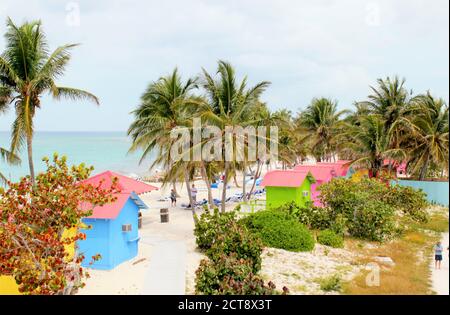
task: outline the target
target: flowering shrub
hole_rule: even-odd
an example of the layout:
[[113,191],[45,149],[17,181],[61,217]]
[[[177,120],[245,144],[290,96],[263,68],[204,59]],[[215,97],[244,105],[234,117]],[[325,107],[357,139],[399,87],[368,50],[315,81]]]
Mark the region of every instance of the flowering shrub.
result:
[[199,217],[195,213],[195,223],[194,234],[196,237],[196,243],[199,248],[203,250],[208,250],[217,239],[218,235],[222,234],[225,230],[225,227],[231,222],[236,220],[236,215],[235,211],[233,211],[222,213],[216,207],[212,212],[207,208],[205,208],[203,213]]
[[[196,217],[195,235],[198,247],[202,249],[209,258],[201,261],[200,265],[196,272],[196,294],[239,294],[243,295],[262,294],[278,294],[273,283],[265,284],[256,274],[261,268],[261,257],[263,246],[261,241],[258,236],[250,231],[242,224],[236,220],[236,215],[235,211],[223,213],[219,213],[217,209],[212,213],[207,210],[200,217]],[[284,287],[283,294],[287,294],[288,290]]]
[[[236,295],[265,295],[278,294],[275,286],[271,281],[266,285],[263,280],[252,272],[252,264],[251,260],[239,259],[235,253],[228,255],[223,254],[215,261],[205,259],[201,261],[200,265],[196,272],[196,293],[210,295],[223,295],[227,294]],[[287,288],[283,288],[283,293],[288,294]]]
[[261,256],[263,248],[263,244],[256,234],[251,233],[243,226],[234,221],[229,221],[224,227],[223,233],[218,235],[216,240],[213,244],[210,249],[206,251],[207,256],[213,261],[217,261],[223,254],[227,255],[236,254],[238,259],[244,259],[250,262],[254,273],[258,272],[261,268]]
[[[94,168],[86,168],[83,164],[69,168],[66,163],[66,157],[59,158],[55,153],[52,163],[47,158],[43,159],[47,166],[47,171],[38,175],[34,184],[29,177],[24,177],[17,183],[8,183],[9,187],[5,190],[0,188],[0,274],[13,276],[19,286],[19,291],[25,294],[70,294],[83,285],[82,278],[89,276],[80,265],[84,258],[82,255],[75,255],[70,259],[66,246],[72,246],[78,240],[86,238],[84,233],[77,233],[69,237],[63,237],[64,231],[78,226],[82,218],[90,215],[95,206],[114,201],[113,194],[118,191],[115,182],[107,189],[103,189],[89,185],[80,185],[79,182],[87,178]],[[99,259],[96,255],[91,259]]]

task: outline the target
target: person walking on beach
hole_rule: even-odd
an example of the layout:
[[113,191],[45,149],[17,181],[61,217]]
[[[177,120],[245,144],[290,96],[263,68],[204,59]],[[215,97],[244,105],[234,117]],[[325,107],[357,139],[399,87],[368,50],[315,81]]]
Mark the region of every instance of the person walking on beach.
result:
[[192,184],[191,193],[192,199],[194,203],[194,207],[197,202],[196,198],[197,196],[197,191],[198,193],[197,189],[194,184]]
[[173,206],[171,207],[176,206],[176,193],[174,189],[171,189],[170,197],[171,201],[171,206]]
[[438,241],[438,243],[434,246],[435,258],[435,269],[441,269],[441,265],[442,257],[443,247],[440,241]]

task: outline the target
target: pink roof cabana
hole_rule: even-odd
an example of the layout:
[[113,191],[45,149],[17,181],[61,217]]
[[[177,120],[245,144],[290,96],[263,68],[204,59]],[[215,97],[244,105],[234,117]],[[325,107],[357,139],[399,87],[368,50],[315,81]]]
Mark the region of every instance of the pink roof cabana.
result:
[[110,171],[105,171],[105,172],[98,174],[83,181],[79,184],[86,184],[103,189],[107,189],[112,186],[113,178],[117,178],[117,188],[121,191],[114,196],[118,199],[114,202],[106,204],[102,206],[98,206],[93,209],[93,214],[88,218],[105,219],[113,219],[117,217],[124,205],[130,197],[137,203],[141,203],[137,195],[149,192],[159,188]]

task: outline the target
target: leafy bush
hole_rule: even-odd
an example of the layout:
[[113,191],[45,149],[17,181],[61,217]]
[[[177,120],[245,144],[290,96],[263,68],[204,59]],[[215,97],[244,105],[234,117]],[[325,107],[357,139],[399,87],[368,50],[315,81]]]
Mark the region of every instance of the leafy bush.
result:
[[200,263],[199,267],[196,272],[196,286],[195,288],[197,293],[208,294],[218,294],[225,276],[229,276],[238,281],[244,280],[248,274],[252,272],[251,262],[243,259],[238,259],[236,254],[232,254],[229,256],[222,254],[215,262],[204,258]]
[[284,205],[278,208],[274,209],[280,211],[285,212],[297,218],[298,221],[309,228],[314,229],[325,229],[330,228],[330,219],[329,208],[323,207],[318,207],[314,206],[310,201],[304,206],[299,205],[295,202],[291,202]]
[[358,208],[355,208],[353,217],[349,222],[348,229],[350,234],[356,237],[373,241],[383,241],[392,237],[396,232],[396,228],[394,222],[394,209],[389,205],[381,201],[373,200],[368,200],[365,204],[361,204]]
[[386,197],[389,204],[390,204],[396,208],[396,210],[401,211],[417,222],[425,223],[429,221],[429,216],[426,210],[428,205],[426,194],[422,190],[418,190],[407,186],[394,185],[390,188]]
[[392,205],[392,198],[389,194],[393,189],[386,184],[376,179],[364,179],[359,182],[354,182],[348,179],[338,178],[320,186],[320,199],[329,209],[330,225],[338,234],[347,229],[350,235],[357,237],[375,241],[381,241],[392,237],[396,232],[396,227],[394,223],[395,216],[395,205]]
[[323,230],[322,232],[321,230],[317,236],[317,240],[320,244],[333,247],[336,248],[341,248],[344,246],[344,242],[343,237],[330,230]]
[[285,212],[274,210],[268,210],[255,213],[240,221],[243,223],[254,233],[259,236],[264,244],[265,245],[270,247],[279,248],[291,251],[311,251],[314,247],[314,238],[304,225],[298,222],[298,220],[293,216]]
[[334,214],[331,208],[326,206],[324,207],[319,207],[315,206],[310,202],[303,206],[298,205],[294,202],[283,205],[275,210],[289,213],[289,214],[296,217],[299,222],[303,224],[310,229],[321,230],[329,229],[333,231],[337,234],[344,234],[346,230],[346,226],[347,220],[342,214]]
[[199,248],[203,250],[208,250],[217,239],[218,235],[224,233],[224,228],[231,222],[236,221],[236,212],[232,211],[230,212],[220,213],[216,207],[212,212],[206,208],[199,218],[196,214],[195,219],[195,223],[194,234],[196,237],[196,243]]
[[324,291],[340,291],[342,286],[342,281],[339,275],[335,275],[325,278],[319,280],[320,289]]
[[[251,260],[239,259],[235,253],[228,255],[221,255],[215,262],[207,259],[202,260],[199,267],[196,272],[196,284],[195,289],[197,294],[216,295],[223,295],[227,294],[240,295],[267,295],[278,294],[275,286],[271,281],[266,285],[262,279],[252,273],[252,264]],[[285,294],[289,291],[284,287],[283,291]]]
[[206,255],[213,261],[217,261],[221,258],[223,254],[226,255],[236,254],[238,259],[242,259],[249,260],[252,266],[252,269],[255,273],[259,271],[261,267],[261,256],[263,248],[263,245],[257,235],[251,233],[243,226],[239,225],[236,221],[233,220],[226,223],[222,228],[222,233],[217,235],[215,240],[210,248],[206,251]]

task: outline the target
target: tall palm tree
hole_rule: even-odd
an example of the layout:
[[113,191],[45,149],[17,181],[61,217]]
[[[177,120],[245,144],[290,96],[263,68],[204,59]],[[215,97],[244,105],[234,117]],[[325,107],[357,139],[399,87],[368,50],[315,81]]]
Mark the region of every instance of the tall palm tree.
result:
[[[225,126],[233,127],[238,126],[244,127],[254,124],[254,110],[259,101],[260,96],[270,83],[266,81],[260,82],[248,89],[246,76],[239,84],[236,81],[235,69],[227,62],[223,61],[219,61],[217,70],[218,78],[217,80],[205,70],[203,68],[203,80],[202,85],[206,93],[208,103],[210,111],[203,111],[202,117],[209,123],[219,127],[222,131],[222,137],[225,138]],[[223,187],[221,205],[221,211],[225,212],[226,188],[231,175],[235,171],[233,168],[235,164],[231,161],[224,160],[223,166],[224,174]],[[223,145],[226,142],[222,141]]]
[[[12,165],[16,165],[20,163],[20,159],[16,155],[5,149],[0,147],[0,160]],[[0,185],[7,183],[7,179],[0,171]]]
[[403,144],[409,152],[410,157],[411,173],[419,173],[419,179],[424,180],[431,163],[441,168],[448,171],[449,153],[449,109],[444,100],[434,98],[429,92],[425,95],[419,95],[413,99],[411,109],[412,115],[402,117],[400,123],[409,130],[411,136],[405,139]]
[[20,26],[16,26],[8,17],[7,22],[7,30],[5,34],[6,47],[0,58],[0,104],[15,104],[16,118],[12,126],[11,152],[15,152],[23,147],[24,142],[26,142],[31,180],[34,182],[35,174],[32,153],[32,143],[34,131],[33,120],[37,111],[41,106],[41,96],[48,91],[56,99],[66,98],[74,100],[89,100],[99,104],[97,97],[86,91],[69,87],[62,87],[57,85],[55,80],[62,76],[71,57],[70,50],[76,46],[75,44],[62,45],[49,54],[46,38],[41,28],[41,21],[27,22]]
[[384,127],[386,132],[390,131],[392,134],[392,147],[398,147],[401,136],[402,138],[401,130],[397,129],[390,129],[397,122],[399,118],[403,117],[409,113],[409,105],[411,94],[404,86],[405,82],[405,79],[400,79],[396,75],[392,80],[389,76],[385,79],[377,79],[378,86],[376,87],[371,86],[372,94],[368,96],[368,101],[358,102],[358,110],[369,110],[371,113],[379,115],[384,121]]
[[340,139],[346,139],[348,142],[344,145],[353,151],[356,157],[351,164],[368,166],[370,177],[378,177],[382,168],[383,168],[385,159],[403,160],[406,155],[404,149],[392,148],[390,146],[392,134],[385,130],[385,121],[378,115],[372,114],[370,115],[361,117],[358,126],[348,125],[345,133],[343,133]]
[[304,111],[300,112],[298,119],[298,123],[302,130],[308,134],[311,142],[311,150],[317,161],[328,160],[335,154],[337,146],[336,139],[339,132],[339,129],[342,124],[341,117],[349,111],[345,110],[337,111],[337,102],[326,98],[314,98],[309,106]]
[[188,127],[192,123],[190,114],[186,114],[186,110],[199,104],[199,100],[192,93],[197,87],[196,79],[188,79],[185,83],[182,80],[176,68],[171,74],[149,84],[141,98],[141,103],[136,110],[132,112],[134,116],[134,120],[128,130],[128,134],[132,139],[132,145],[130,151],[142,150],[142,154],[140,163],[146,159],[151,152],[157,151],[157,157],[152,164],[151,168],[160,165],[166,170],[166,179],[174,185],[175,181],[179,178],[184,178],[186,184],[191,205],[193,205],[189,182],[191,177],[193,164],[188,164],[181,161],[176,165],[170,156],[170,151],[175,141],[171,136],[172,130],[177,127],[184,126]]

